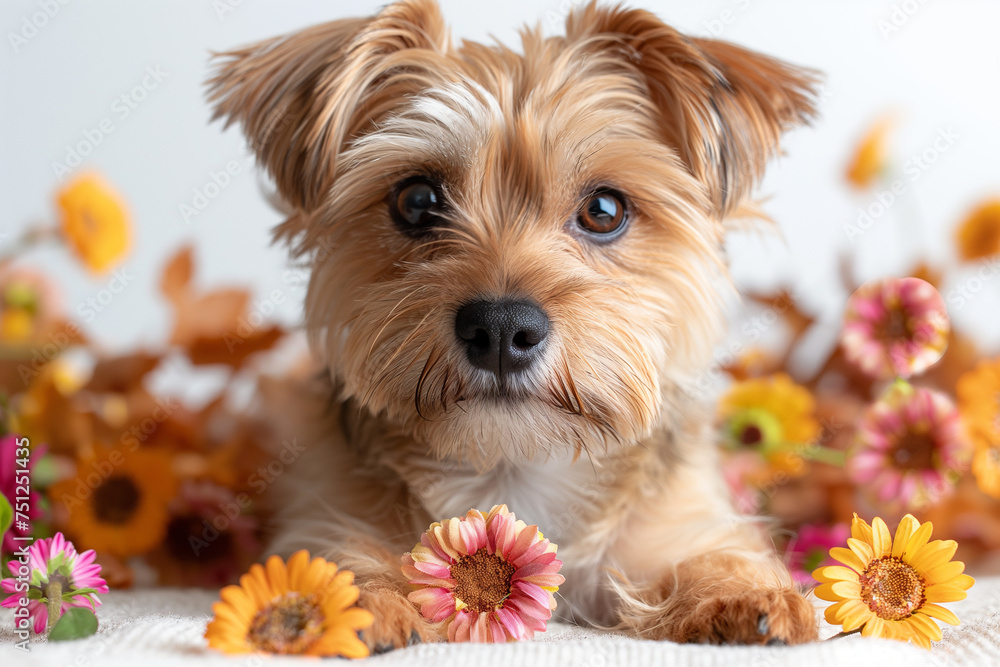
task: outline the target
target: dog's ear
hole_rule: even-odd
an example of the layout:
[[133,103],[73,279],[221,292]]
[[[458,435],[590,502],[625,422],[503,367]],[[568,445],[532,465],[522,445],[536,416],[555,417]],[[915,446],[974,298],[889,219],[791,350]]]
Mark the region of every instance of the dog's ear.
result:
[[406,0],[389,5],[375,17],[335,21],[216,56],[216,69],[208,84],[216,118],[224,117],[227,125],[239,121],[258,159],[272,175],[284,200],[301,210],[310,211],[317,207],[333,181],[337,156],[346,143],[369,130],[398,100],[420,86],[420,79],[434,68],[428,62],[450,50],[450,37],[435,0]]
[[659,114],[664,139],[678,151],[680,158],[706,187],[720,218],[735,210],[756,185],[770,156],[778,149],[781,134],[788,128],[806,122],[816,112],[813,103],[817,78],[813,71],[801,69],[726,42],[685,37],[647,11],[598,6],[594,2],[569,16],[567,23],[567,42],[587,50],[614,53],[635,76],[641,77]]

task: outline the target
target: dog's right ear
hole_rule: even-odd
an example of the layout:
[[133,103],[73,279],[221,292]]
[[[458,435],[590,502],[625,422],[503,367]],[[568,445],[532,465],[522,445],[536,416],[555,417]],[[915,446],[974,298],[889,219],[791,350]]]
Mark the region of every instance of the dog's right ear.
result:
[[350,140],[365,133],[404,96],[428,85],[435,61],[450,50],[450,37],[436,0],[405,0],[390,5],[374,17],[335,21],[216,56],[216,69],[208,84],[215,118],[225,118],[226,126],[239,121],[258,159],[272,175],[284,200],[302,211],[312,211],[319,205],[334,180],[337,156]]

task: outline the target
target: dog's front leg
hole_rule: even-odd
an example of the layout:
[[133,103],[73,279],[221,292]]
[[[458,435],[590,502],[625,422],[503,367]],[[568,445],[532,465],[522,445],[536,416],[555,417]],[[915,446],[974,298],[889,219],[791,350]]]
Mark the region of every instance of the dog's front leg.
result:
[[619,616],[622,626],[642,638],[714,644],[796,644],[814,640],[818,635],[813,606],[796,589],[781,580],[788,578],[779,562],[762,562],[762,557],[754,553],[729,550],[692,557],[679,563],[654,584],[623,598]]
[[441,627],[424,619],[417,607],[406,598],[410,588],[401,572],[398,554],[392,554],[373,540],[366,537],[349,539],[343,547],[335,547],[322,555],[337,563],[339,567],[353,571],[355,575],[355,584],[360,589],[359,606],[371,612],[375,619],[373,625],[362,632],[361,638],[373,653],[380,653],[418,643],[442,641]]

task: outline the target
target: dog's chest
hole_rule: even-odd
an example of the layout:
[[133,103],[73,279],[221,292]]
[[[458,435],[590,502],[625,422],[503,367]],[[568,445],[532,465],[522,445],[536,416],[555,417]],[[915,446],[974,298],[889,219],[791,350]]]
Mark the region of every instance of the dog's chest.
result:
[[505,504],[520,520],[537,525],[542,532],[556,542],[573,533],[573,528],[586,510],[600,495],[601,480],[600,471],[585,457],[574,462],[569,458],[518,464],[504,463],[483,474],[448,461],[410,481],[410,491],[418,496],[432,517],[439,519],[462,515],[474,508],[485,512],[497,504]]

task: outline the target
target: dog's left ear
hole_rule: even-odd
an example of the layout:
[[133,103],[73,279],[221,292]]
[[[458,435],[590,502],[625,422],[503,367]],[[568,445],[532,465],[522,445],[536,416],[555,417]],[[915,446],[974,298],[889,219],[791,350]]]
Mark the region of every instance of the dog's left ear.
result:
[[755,187],[769,158],[778,150],[781,133],[793,126],[805,123],[815,113],[814,98],[817,74],[725,42],[684,36],[647,11],[598,6],[593,2],[567,19],[567,42],[592,53],[615,54],[625,66],[643,81],[661,117],[661,126],[665,141],[674,147],[691,172],[704,184],[720,219],[736,209]]

